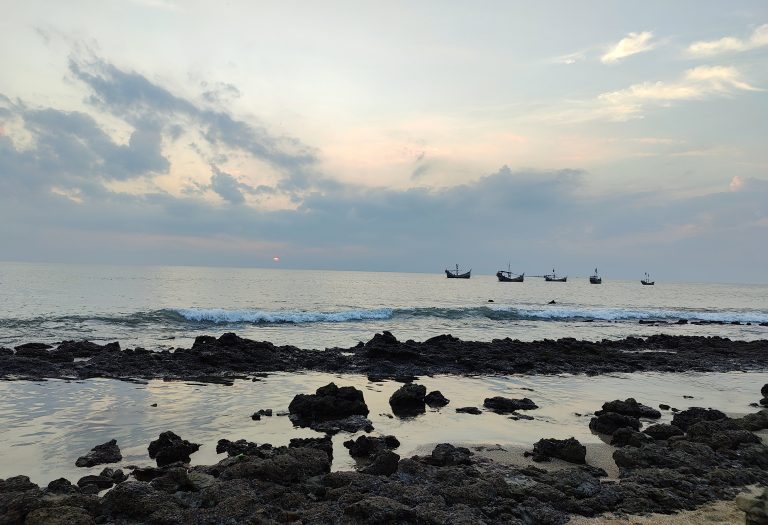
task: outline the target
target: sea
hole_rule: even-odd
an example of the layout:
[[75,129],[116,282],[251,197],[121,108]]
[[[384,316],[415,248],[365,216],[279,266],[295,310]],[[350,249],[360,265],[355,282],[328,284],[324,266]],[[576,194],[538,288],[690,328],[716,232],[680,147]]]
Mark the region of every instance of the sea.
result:
[[[659,278],[654,286],[612,279],[607,273],[601,285],[590,285],[587,276],[570,276],[565,284],[527,277],[524,283],[499,283],[494,275],[473,274],[470,280],[446,279],[439,269],[432,274],[300,270],[0,263],[0,348],[26,343],[84,339],[100,342],[119,341],[123,348],[140,346],[154,351],[190,346],[197,335],[235,332],[245,337],[304,348],[349,347],[387,329],[401,339],[423,340],[446,332],[466,340],[573,338],[596,340],[661,333],[718,336],[747,340],[768,338],[768,294],[768,286],[666,282]],[[416,379],[430,390],[438,389],[451,401],[448,406],[403,419],[392,414],[387,400],[401,384],[391,380],[371,381],[363,374],[279,373],[237,380],[227,385],[189,380],[159,380],[69,379],[0,381],[0,479],[24,473],[41,486],[62,476],[75,483],[79,477],[100,472],[103,467],[77,468],[74,461],[96,445],[116,438],[124,460],[110,467],[150,466],[146,445],[166,429],[203,446],[192,457],[192,464],[212,464],[224,458],[214,450],[219,438],[286,445],[292,437],[318,436],[313,430],[295,427],[285,414],[294,394],[311,392],[331,381],[363,390],[376,434],[394,434],[401,441],[400,456],[428,453],[439,441],[469,446],[475,453],[514,463],[527,461],[523,455],[538,439],[575,437],[588,447],[587,461],[616,474],[610,447],[588,429],[590,415],[607,400],[633,397],[649,406],[668,405],[680,410],[693,406],[715,407],[735,416],[753,412],[768,371],[722,373],[649,373],[578,375],[433,376]],[[498,395],[531,398],[540,408],[529,413],[533,419],[516,420],[485,410],[479,415],[456,413],[455,407],[482,406],[484,398]],[[333,436],[333,470],[357,467],[342,443],[359,435],[343,433]],[[270,407],[276,415],[253,422],[250,414]],[[669,422],[673,413],[663,410],[662,421]]]
[[51,343],[66,340],[119,341],[124,348],[139,346],[155,351],[191,345],[197,335],[233,332],[245,337],[304,348],[349,347],[368,340],[376,333],[387,329],[399,339],[424,340],[447,332],[461,339],[487,341],[498,338],[534,340],[570,337],[587,340],[613,339],[662,333],[716,336],[745,340],[768,338],[768,295],[768,285],[665,282],[658,278],[654,286],[643,286],[637,281],[614,280],[607,273],[600,285],[589,284],[587,276],[570,276],[565,284],[528,276],[523,283],[499,283],[494,275],[473,274],[471,279],[447,279],[439,268],[433,273],[292,270],[255,268],[223,268],[0,263],[0,346],[9,347],[31,341]]

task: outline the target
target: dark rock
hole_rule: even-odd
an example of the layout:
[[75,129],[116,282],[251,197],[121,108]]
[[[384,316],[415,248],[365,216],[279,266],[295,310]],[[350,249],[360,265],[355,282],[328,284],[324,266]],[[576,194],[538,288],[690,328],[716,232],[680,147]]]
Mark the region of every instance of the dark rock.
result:
[[84,341],[64,341],[60,343],[55,351],[57,353],[66,353],[78,358],[90,358],[102,352],[113,352],[120,351],[120,346],[119,342],[114,342],[103,345],[101,345],[88,341],[82,340]]
[[344,508],[344,513],[350,523],[364,523],[374,525],[383,525],[397,523],[413,523],[414,515],[414,511],[409,507],[395,500],[386,497],[378,496],[367,496],[349,505]]
[[177,462],[189,463],[191,454],[197,451],[201,445],[184,440],[171,431],[167,431],[160,434],[159,438],[151,442],[148,448],[149,457],[156,460],[158,466],[160,467]]
[[365,416],[370,412],[364,400],[363,392],[353,387],[338,387],[333,383],[317,389],[315,394],[297,394],[289,405],[289,412],[299,420],[310,422],[338,419],[356,415]]
[[30,343],[26,343],[14,347],[17,353],[21,351],[23,352],[28,351],[33,355],[32,352],[37,351],[46,351],[52,348],[52,346],[44,343],[39,343],[34,342]]
[[628,427],[634,430],[639,430],[640,426],[640,422],[638,418],[610,412],[604,412],[599,415],[590,419],[589,428],[595,432],[610,435],[620,428]]
[[760,438],[751,432],[742,428],[738,421],[727,418],[713,421],[701,421],[691,424],[687,430],[687,436],[690,441],[706,444],[716,450],[721,449],[736,449],[740,444],[761,443]]
[[372,462],[360,471],[366,474],[389,476],[395,473],[397,470],[400,457],[399,455],[389,450],[384,450],[377,453],[373,458]]
[[548,461],[552,458],[558,458],[572,463],[581,464],[585,464],[586,447],[572,437],[564,440],[554,439],[542,439],[534,444],[532,453],[534,461]]
[[663,424],[657,424],[651,425],[642,431],[656,440],[666,440],[672,437],[684,435],[684,432],[678,427],[674,425],[662,423]]
[[409,383],[404,385],[394,392],[390,398],[389,403],[393,409],[393,411],[400,409],[423,408],[425,404],[426,391],[426,387],[422,385],[411,383]]
[[445,466],[462,465],[469,464],[471,461],[470,456],[473,454],[466,447],[456,447],[450,444],[444,443],[436,446],[433,450],[430,456],[423,458],[425,462],[432,465],[441,467]]
[[755,431],[768,429],[768,409],[764,409],[754,414],[749,414],[741,418],[737,419],[741,427],[751,431]]
[[155,490],[150,484],[136,481],[127,481],[118,485],[104,495],[103,499],[105,512],[110,516],[138,520],[145,520],[154,514],[162,515],[164,511],[178,512],[181,506],[166,493]]
[[768,397],[768,383],[766,383],[766,384],[762,386],[761,391],[762,396],[764,397]]
[[450,401],[439,391],[433,391],[427,394],[424,399],[425,403],[431,407],[442,407],[447,405]]
[[659,404],[659,408],[663,410],[668,410],[670,409],[670,405],[664,404]]
[[482,413],[482,411],[476,407],[462,407],[456,409],[457,414],[458,413],[465,413],[469,414],[478,415]]
[[650,407],[639,403],[633,398],[629,398],[623,401],[617,400],[604,403],[601,411],[596,411],[594,415],[598,416],[602,414],[611,412],[619,414],[638,418],[643,417],[653,419],[658,419],[662,416],[659,411]]
[[219,454],[226,452],[228,456],[246,455],[263,457],[265,452],[272,449],[272,446],[268,444],[259,446],[255,443],[241,439],[234,442],[226,439],[221,439],[217,441],[216,452]]
[[98,475],[88,475],[83,477],[78,480],[77,484],[81,489],[87,485],[95,485],[99,490],[103,490],[111,487],[114,485],[114,481],[111,478]]
[[759,401],[760,405],[764,406],[768,406],[768,397],[764,397]]
[[628,427],[618,428],[612,435],[611,445],[619,447],[630,446],[635,447],[639,447],[647,443],[653,442],[653,440],[650,436]]
[[111,479],[115,483],[120,483],[128,479],[124,472],[120,469],[115,469],[107,467],[102,470],[99,476],[104,477]]
[[65,478],[59,478],[52,481],[48,484],[46,491],[50,493],[61,494],[67,494],[78,493],[80,492],[78,487]]
[[26,517],[24,521],[24,525],[95,525],[96,521],[85,509],[77,507],[65,505],[58,505],[54,507],[43,507],[32,510]]
[[329,461],[332,461],[333,457],[333,444],[331,436],[327,435],[319,438],[292,438],[289,444],[289,448],[311,448],[321,450],[327,454]]
[[378,437],[371,437],[363,435],[354,440],[348,440],[343,443],[345,447],[349,449],[350,455],[354,457],[370,457],[375,455],[382,451],[394,449],[399,447],[400,443],[395,436],[390,435]]
[[689,426],[697,422],[704,421],[714,421],[727,418],[727,416],[721,411],[709,408],[693,407],[677,413],[673,416],[672,424],[676,426],[684,431],[688,430]]
[[136,480],[143,482],[148,482],[158,477],[162,476],[165,472],[163,469],[155,467],[140,467],[133,470],[131,474]]
[[521,410],[533,410],[539,408],[530,398],[514,399],[497,396],[491,398],[487,398],[483,401],[485,407],[498,413],[509,413]]
[[330,434],[335,434],[342,431],[353,433],[361,431],[372,432],[374,428],[370,420],[363,416],[359,415],[355,415],[343,419],[314,422],[310,423],[310,428],[319,432]]
[[91,467],[102,464],[120,462],[122,458],[121,452],[114,438],[108,442],[96,446],[84,456],[77,458],[75,465],[78,467]]

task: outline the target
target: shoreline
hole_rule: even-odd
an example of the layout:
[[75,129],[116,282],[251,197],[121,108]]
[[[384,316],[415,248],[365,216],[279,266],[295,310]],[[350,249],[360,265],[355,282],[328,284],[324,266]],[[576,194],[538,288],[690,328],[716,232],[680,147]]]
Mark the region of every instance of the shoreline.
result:
[[198,336],[191,348],[177,348],[173,351],[153,351],[142,348],[122,349],[118,342],[101,345],[86,341],[65,341],[54,345],[27,343],[11,349],[0,347],[0,380],[61,378],[80,379],[103,377],[117,379],[196,379],[202,381],[226,381],[265,373],[310,371],[365,374],[372,378],[410,378],[416,376],[443,374],[468,376],[514,374],[535,375],[558,374],[583,374],[592,375],[646,371],[673,372],[711,372],[768,370],[768,340],[741,341],[718,337],[655,335],[642,338],[630,337],[621,340],[583,341],[570,338],[524,342],[508,339],[496,339],[489,342],[463,341],[450,335],[433,337],[422,342],[398,340],[387,331],[374,335],[369,341],[349,348],[327,348],[323,350],[309,350],[246,339],[229,332],[218,337]]

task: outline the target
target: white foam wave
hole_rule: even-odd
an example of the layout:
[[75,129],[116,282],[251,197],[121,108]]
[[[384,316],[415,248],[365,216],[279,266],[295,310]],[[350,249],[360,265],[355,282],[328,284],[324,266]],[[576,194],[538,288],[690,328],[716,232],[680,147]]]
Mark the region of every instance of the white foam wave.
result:
[[534,308],[528,307],[503,307],[493,308],[502,311],[514,312],[523,318],[562,320],[573,319],[590,319],[610,321],[653,320],[676,320],[683,319],[691,321],[758,323],[768,322],[768,313],[756,311],[714,311],[692,310],[662,309],[599,308],[554,306]]
[[388,319],[392,317],[393,309],[361,309],[333,312],[280,311],[244,310],[210,309],[198,308],[175,309],[174,311],[188,321],[201,322],[210,322],[219,324],[254,323],[290,323],[341,322],[382,319]]

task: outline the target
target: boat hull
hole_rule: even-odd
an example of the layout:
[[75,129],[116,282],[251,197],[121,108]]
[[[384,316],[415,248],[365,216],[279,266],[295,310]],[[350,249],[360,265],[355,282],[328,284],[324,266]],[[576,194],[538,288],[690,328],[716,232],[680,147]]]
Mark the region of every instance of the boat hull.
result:
[[506,275],[504,271],[500,271],[495,274],[500,282],[524,282],[524,274],[518,275],[520,276],[513,277]]
[[450,270],[445,270],[446,276],[447,278],[452,279],[469,279],[471,275],[471,270],[467,272],[459,274],[460,273],[449,271]]
[[655,282],[653,281],[647,281],[641,280],[641,284],[645,286],[650,286],[655,284]]
[[545,281],[550,282],[567,282],[567,277],[556,278],[558,277],[545,276]]
[[602,283],[602,279],[599,277],[595,277],[593,276],[589,278],[589,282],[592,284],[600,284]]

